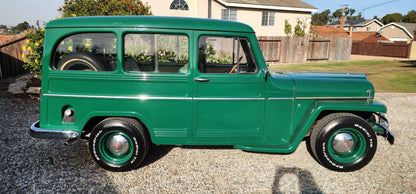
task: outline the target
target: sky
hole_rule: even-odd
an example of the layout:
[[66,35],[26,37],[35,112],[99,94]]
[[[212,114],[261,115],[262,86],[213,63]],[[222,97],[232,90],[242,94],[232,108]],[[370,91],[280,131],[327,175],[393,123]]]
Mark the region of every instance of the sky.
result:
[[[35,25],[38,19],[42,28],[43,24],[55,18],[61,16],[57,9],[64,4],[64,0],[0,0],[0,24],[10,27],[26,21],[31,25]],[[363,12],[364,18],[371,19],[376,15],[380,18],[387,14],[397,12],[402,14],[406,14],[411,10],[416,10],[416,0],[302,0],[305,2],[318,8],[318,12],[329,9],[333,12],[342,7],[339,5],[347,4],[358,12]]]

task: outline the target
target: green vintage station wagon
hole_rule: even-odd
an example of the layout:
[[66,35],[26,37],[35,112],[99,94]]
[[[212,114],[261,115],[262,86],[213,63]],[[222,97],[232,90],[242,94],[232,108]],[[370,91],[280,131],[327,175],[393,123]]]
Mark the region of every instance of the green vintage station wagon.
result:
[[387,110],[385,105],[374,101],[374,87],[363,74],[294,73],[269,71],[252,28],[244,24],[228,21],[188,18],[124,16],[120,17],[80,17],[55,20],[47,23],[43,61],[40,120],[30,127],[30,135],[37,138],[60,138],[67,142],[82,138],[88,140],[91,157],[102,167],[112,171],[126,171],[138,168],[148,153],[149,144],[180,145],[232,145],[238,149],[255,152],[288,153],[295,151],[302,140],[306,140],[313,157],[326,168],[338,171],[353,171],[364,167],[374,156],[377,145],[377,135],[384,137],[393,145],[394,138],[388,127],[388,122],[383,114]]

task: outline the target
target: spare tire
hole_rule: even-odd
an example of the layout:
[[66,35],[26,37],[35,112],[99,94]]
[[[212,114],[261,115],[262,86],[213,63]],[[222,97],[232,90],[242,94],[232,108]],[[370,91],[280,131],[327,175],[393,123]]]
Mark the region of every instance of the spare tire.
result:
[[69,70],[88,71],[105,71],[102,60],[95,56],[91,55],[87,53],[70,53],[62,58],[58,63],[56,67],[59,70]]

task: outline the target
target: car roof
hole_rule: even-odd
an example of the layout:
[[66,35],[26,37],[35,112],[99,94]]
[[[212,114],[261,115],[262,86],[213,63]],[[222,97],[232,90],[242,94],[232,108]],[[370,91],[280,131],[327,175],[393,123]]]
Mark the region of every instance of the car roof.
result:
[[46,29],[57,28],[151,28],[174,29],[197,30],[219,31],[242,32],[254,32],[250,26],[242,23],[223,20],[209,19],[196,18],[174,17],[145,16],[144,16],[90,16],[86,17],[77,17],[65,18],[51,21],[46,25]]

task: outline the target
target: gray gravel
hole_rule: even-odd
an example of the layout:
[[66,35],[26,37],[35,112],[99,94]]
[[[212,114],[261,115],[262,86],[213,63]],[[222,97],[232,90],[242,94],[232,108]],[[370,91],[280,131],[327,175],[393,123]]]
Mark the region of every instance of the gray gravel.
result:
[[39,118],[39,104],[36,100],[7,97],[0,98],[0,193],[19,193],[23,192],[50,193],[74,192],[87,193],[204,193],[344,193],[416,193],[415,151],[416,134],[415,130],[416,122],[416,94],[377,94],[376,98],[380,101],[387,104],[389,111],[387,115],[390,120],[391,128],[396,137],[396,144],[392,146],[380,137],[377,152],[371,163],[359,171],[347,173],[341,173],[328,170],[318,164],[308,153],[304,141],[293,154],[274,154],[252,153],[237,150],[227,146],[201,146],[197,147],[183,146],[156,146],[152,147],[149,154],[141,168],[130,172],[116,173],[103,170],[97,166],[89,155],[87,142],[80,140],[69,146],[64,146],[63,141],[34,139],[29,136],[28,131],[30,124]]

